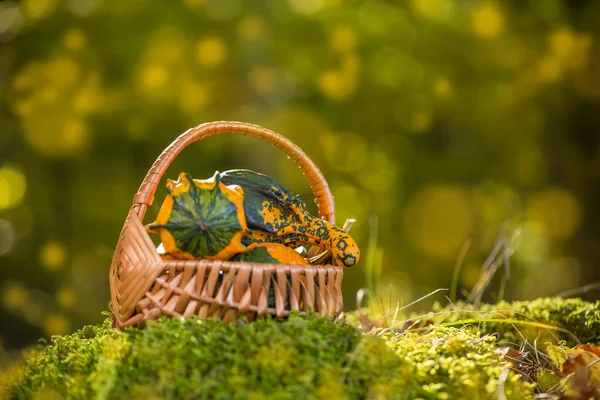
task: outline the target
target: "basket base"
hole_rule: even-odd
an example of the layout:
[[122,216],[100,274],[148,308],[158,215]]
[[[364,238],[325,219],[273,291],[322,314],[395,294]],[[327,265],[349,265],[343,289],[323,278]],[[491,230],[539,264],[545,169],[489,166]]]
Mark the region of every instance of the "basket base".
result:
[[142,327],[146,321],[156,319],[162,316],[185,318],[196,316],[200,318],[216,318],[226,321],[242,318],[252,321],[260,316],[271,315],[277,318],[285,318],[294,310],[302,313],[312,311],[324,316],[329,315],[336,317],[342,312],[343,304],[341,290],[342,268],[330,266],[305,267],[290,265],[277,265],[224,262],[203,260],[199,261],[182,261],[164,260],[164,269],[162,274],[156,278],[153,285],[136,304],[133,314],[125,321],[114,319],[114,326],[120,329],[130,326]]

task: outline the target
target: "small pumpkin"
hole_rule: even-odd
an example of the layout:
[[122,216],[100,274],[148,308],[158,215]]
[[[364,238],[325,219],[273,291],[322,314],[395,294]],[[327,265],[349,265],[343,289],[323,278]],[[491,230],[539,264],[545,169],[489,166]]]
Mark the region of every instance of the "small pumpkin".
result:
[[146,227],[147,231],[159,234],[167,255],[177,259],[188,259],[203,258],[225,260],[245,250],[246,246],[242,244],[242,238],[249,234],[246,222],[243,205],[243,191],[239,186],[223,184],[217,171],[212,178],[205,180],[196,180],[186,173],[181,173],[177,181],[167,180],[167,196],[160,210],[155,222]]
[[230,261],[239,261],[263,263],[274,264],[289,264],[308,265],[308,261],[293,249],[284,245],[275,243],[254,243],[247,247],[245,251],[232,257]]
[[269,176],[244,169],[224,171],[219,175],[222,182],[229,185],[238,185],[242,187],[244,192],[243,205],[248,226],[253,232],[242,238],[244,245],[249,245],[253,243],[278,243],[294,247],[304,244],[317,245],[330,251],[336,261],[340,264],[348,267],[352,266],[358,262],[360,254],[359,248],[351,236],[337,226],[313,216],[307,212],[305,203],[299,195],[294,196],[290,190]]

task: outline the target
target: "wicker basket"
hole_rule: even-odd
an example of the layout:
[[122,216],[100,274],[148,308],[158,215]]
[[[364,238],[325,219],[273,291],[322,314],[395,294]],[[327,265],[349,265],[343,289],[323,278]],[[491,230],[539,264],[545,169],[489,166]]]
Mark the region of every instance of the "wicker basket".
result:
[[[342,311],[343,303],[341,289],[344,267],[329,265],[308,266],[201,260],[167,260],[160,257],[154,244],[144,229],[142,222],[147,209],[152,203],[157,186],[168,167],[182,150],[192,143],[210,136],[222,134],[248,135],[266,141],[277,147],[298,164],[308,181],[316,198],[320,217],[334,223],[334,201],[328,185],[319,169],[300,148],[281,135],[256,125],[237,122],[213,122],[200,125],[183,133],[161,154],[149,171],[134,198],[133,205],[127,217],[115,251],[110,271],[111,308],[114,328],[122,329],[129,326],[143,326],[146,320],[155,319],[161,316],[187,317],[196,315],[201,318],[216,317],[227,321],[245,316],[250,321],[262,315],[270,314],[279,317],[287,316],[292,309],[304,312],[311,310],[322,315],[338,316]],[[268,300],[271,295],[271,307]]]

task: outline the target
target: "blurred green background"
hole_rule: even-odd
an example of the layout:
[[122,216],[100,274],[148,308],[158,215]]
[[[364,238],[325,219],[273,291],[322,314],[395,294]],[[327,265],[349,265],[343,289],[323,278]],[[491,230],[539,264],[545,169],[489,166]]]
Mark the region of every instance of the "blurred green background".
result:
[[[351,217],[358,220],[352,232],[363,250],[361,263],[345,273],[344,288],[347,309],[354,309],[359,288],[374,286],[386,304],[407,303],[451,282],[455,265],[459,263],[458,298],[464,298],[479,279],[483,264],[495,247],[501,257],[511,255],[510,270],[501,266],[482,299],[527,299],[555,294],[600,280],[600,151],[600,2],[556,0],[473,1],[463,0],[414,0],[399,2],[376,0],[270,0],[266,1],[218,0],[153,1],[147,0],[8,0],[0,3],[0,348],[19,349],[49,335],[69,332],[83,324],[99,322],[109,303],[108,270],[114,246],[136,190],[155,158],[181,132],[204,121],[235,120],[257,123],[281,133],[300,145],[321,167],[335,194],[338,224]],[[245,137],[214,137],[189,147],[166,174],[174,179],[183,170],[201,179],[230,168],[249,168],[271,175],[305,197],[313,212],[317,211],[303,177],[293,163],[267,145]],[[159,195],[145,222],[151,222],[163,200]],[[583,295],[597,299],[597,291]]]

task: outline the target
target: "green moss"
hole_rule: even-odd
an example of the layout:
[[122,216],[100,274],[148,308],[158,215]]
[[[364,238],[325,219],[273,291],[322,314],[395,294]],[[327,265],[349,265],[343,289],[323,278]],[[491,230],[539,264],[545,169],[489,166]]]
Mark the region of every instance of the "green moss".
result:
[[[31,398],[41,394],[63,398],[102,399],[111,398],[225,398],[322,399],[395,398],[400,399],[489,398],[495,395],[504,366],[494,353],[494,337],[483,337],[466,329],[438,327],[420,335],[413,332],[400,333],[364,334],[352,326],[316,316],[293,315],[285,321],[260,320],[250,324],[240,321],[225,324],[217,321],[163,319],[150,324],[143,330],[132,329],[122,332],[111,330],[108,321],[99,326],[85,328],[69,336],[54,337],[51,344],[29,358],[19,376],[8,388],[8,398]],[[502,385],[508,399],[529,398],[533,388],[511,373]]]
[[[412,381],[417,383],[406,389],[409,398],[466,399],[495,398],[498,390],[498,380],[489,378],[499,376],[503,367],[499,364],[498,357],[494,352],[497,348],[495,336],[480,336],[464,329],[436,327],[424,335],[410,331],[402,335],[393,334],[387,336],[387,343],[401,359],[405,360],[403,368],[404,374],[412,374]],[[520,376],[510,373],[501,390],[507,399],[515,399],[528,398],[527,393],[532,387],[523,382]]]
[[[560,340],[565,340],[568,345],[576,345],[576,337],[581,343],[600,344],[600,301],[594,303],[586,302],[580,299],[548,298],[542,298],[531,301],[503,302],[494,305],[484,304],[478,309],[467,303],[459,302],[451,306],[434,305],[433,313],[443,313],[433,319],[437,322],[450,323],[478,319],[475,323],[469,321],[469,325],[478,331],[490,334],[499,334],[504,341],[515,343],[521,343],[524,337],[533,342],[534,338],[538,343],[552,342],[556,343]],[[547,329],[525,324],[498,322],[484,322],[488,320],[497,320],[504,319],[539,323],[559,327],[569,332]],[[460,310],[465,312],[455,312]]]

